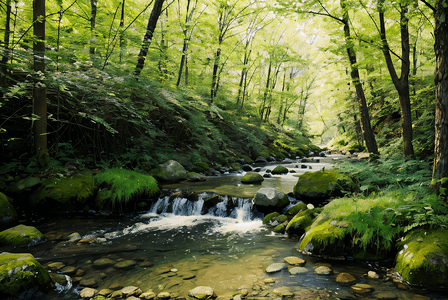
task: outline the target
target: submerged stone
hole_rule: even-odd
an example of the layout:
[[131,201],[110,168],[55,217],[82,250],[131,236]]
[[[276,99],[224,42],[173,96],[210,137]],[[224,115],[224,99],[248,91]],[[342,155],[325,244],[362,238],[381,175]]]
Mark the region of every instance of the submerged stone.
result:
[[275,288],[273,291],[274,294],[283,298],[290,297],[294,296],[294,292],[293,292],[291,287],[277,287],[279,288]]
[[287,268],[287,265],[284,263],[273,263],[266,268],[266,272],[269,273],[279,272],[280,271]]
[[358,284],[351,286],[350,288],[354,293],[359,294],[365,294],[369,293],[373,291],[373,287],[370,285],[366,284],[362,284],[358,283]]
[[115,264],[114,263],[114,268],[120,270],[127,270],[132,268],[136,266],[137,264],[137,262],[133,260],[123,260],[125,261],[121,261]]
[[321,266],[317,267],[314,271],[319,275],[331,275],[333,271],[329,267],[325,266]]
[[286,207],[290,203],[288,196],[281,191],[277,189],[273,188],[260,188],[253,199],[253,202],[259,211],[277,211],[282,209]]
[[213,288],[204,286],[199,286],[189,291],[188,296],[192,297],[196,299],[204,300],[209,299],[216,298],[216,294],[214,292]]
[[300,274],[308,272],[308,269],[307,269],[303,267],[294,267],[290,269],[289,268],[289,273],[292,275]]
[[94,297],[97,293],[98,291],[96,289],[90,288],[85,288],[81,290],[80,295],[81,298],[85,298],[89,299]]
[[306,261],[305,260],[295,256],[284,257],[284,261],[291,265],[297,266],[301,266],[305,265]]
[[356,280],[356,278],[352,275],[348,273],[346,273],[342,272],[344,273],[339,273],[336,278],[336,282],[346,284],[351,284],[355,282]]

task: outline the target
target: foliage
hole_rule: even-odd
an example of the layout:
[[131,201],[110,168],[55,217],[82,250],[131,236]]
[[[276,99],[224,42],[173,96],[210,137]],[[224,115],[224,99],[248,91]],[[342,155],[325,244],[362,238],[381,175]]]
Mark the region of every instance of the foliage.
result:
[[143,197],[141,196],[151,197],[159,193],[157,182],[153,177],[129,170],[115,168],[101,173],[95,176],[95,179],[98,185],[102,188],[106,188],[111,191],[109,200],[112,206],[112,209],[123,210],[123,209],[129,201]]

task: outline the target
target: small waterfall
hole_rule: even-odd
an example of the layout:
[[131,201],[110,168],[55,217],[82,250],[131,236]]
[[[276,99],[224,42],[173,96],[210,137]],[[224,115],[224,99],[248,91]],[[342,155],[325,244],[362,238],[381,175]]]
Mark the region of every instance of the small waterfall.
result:
[[241,222],[245,222],[262,218],[264,216],[253,207],[251,199],[230,197],[226,196],[221,196],[219,202],[215,205],[205,205],[205,199],[210,198],[210,194],[204,193],[198,195],[199,196],[197,201],[188,200],[187,198],[177,197],[173,198],[169,196],[160,197],[152,206],[150,209],[150,213],[162,215],[167,214],[171,214],[181,216],[198,216],[205,215],[224,218],[231,218]]
[[55,283],[55,291],[59,293],[66,291],[69,291],[72,287],[73,286],[71,278],[67,275],[65,275],[66,281],[66,285],[62,285],[56,282]]

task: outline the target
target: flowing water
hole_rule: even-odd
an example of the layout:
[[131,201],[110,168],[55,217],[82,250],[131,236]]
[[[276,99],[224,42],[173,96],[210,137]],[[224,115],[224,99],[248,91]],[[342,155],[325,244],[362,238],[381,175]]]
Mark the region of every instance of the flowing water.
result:
[[[187,297],[188,291],[198,286],[211,286],[219,297],[224,295],[229,299],[236,293],[259,299],[276,299],[282,297],[274,293],[274,289],[282,287],[294,293],[296,299],[425,299],[421,295],[435,299],[447,299],[443,293],[412,289],[402,284],[394,283],[386,267],[378,264],[366,264],[349,261],[328,261],[303,255],[296,251],[299,238],[273,234],[262,222],[263,215],[257,212],[252,206],[250,198],[224,197],[224,201],[211,209],[205,209],[203,199],[209,195],[202,193],[196,202],[181,198],[160,197],[147,212],[116,218],[95,215],[85,216],[70,216],[36,222],[36,227],[50,239],[45,243],[28,248],[30,252],[45,266],[58,261],[73,268],[66,281],[56,285],[55,291],[40,295],[40,299],[79,299],[79,292],[87,285],[95,286],[98,290],[109,288],[116,289],[127,286],[138,286],[145,292],[150,289],[157,294],[163,291],[170,292],[172,296]],[[305,259],[306,274],[290,275],[286,269],[276,273],[265,273],[266,267],[273,263],[281,263],[288,255]],[[358,283],[366,283],[374,286],[374,292],[363,296],[352,294],[349,286],[336,283],[336,274],[346,271],[356,277]],[[330,263],[333,274],[325,276],[315,274],[314,267]],[[78,231],[84,241],[71,242],[62,241],[64,236]],[[368,279],[366,273],[375,269],[381,279]],[[240,194],[238,185],[227,194]],[[59,267],[51,272],[58,273],[63,269]],[[226,179],[230,182],[236,180],[230,176]]]

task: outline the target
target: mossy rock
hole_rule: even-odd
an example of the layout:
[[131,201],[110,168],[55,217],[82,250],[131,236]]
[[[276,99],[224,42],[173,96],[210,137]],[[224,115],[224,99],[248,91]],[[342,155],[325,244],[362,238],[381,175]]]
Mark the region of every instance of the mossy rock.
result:
[[93,177],[81,175],[75,175],[74,177],[62,178],[53,177],[44,181],[39,189],[32,193],[29,199],[30,206],[41,208],[48,208],[52,210],[56,210],[61,208],[72,209],[77,209],[85,206],[85,203],[93,197],[97,190],[97,186],[95,185]]
[[315,221],[318,225],[314,226],[314,223],[310,230],[306,232],[306,234],[299,245],[299,249],[315,255],[338,256],[346,256],[351,248],[347,250],[347,244],[345,240],[346,234],[346,228],[342,227],[338,223],[331,220],[328,220],[322,223]]
[[169,160],[169,161],[161,165],[153,170],[151,170],[150,174],[156,178],[162,181],[175,182],[181,181],[187,179],[187,172],[183,166],[178,162],[173,160]]
[[151,176],[145,175],[134,171],[123,169],[112,169],[94,176],[97,183],[101,188],[95,200],[96,207],[103,209],[108,206],[110,210],[124,212],[127,204],[131,202],[135,203],[144,197],[149,198],[153,197],[159,194],[160,190],[155,179]]
[[272,219],[275,221],[282,223],[286,222],[288,219],[289,218],[285,215],[278,215],[280,216],[276,216],[276,217]]
[[407,234],[403,241],[399,242],[397,245],[399,252],[396,258],[395,270],[402,276],[403,280],[413,284],[438,287],[447,285],[448,279],[448,230],[444,229],[434,229],[430,230],[424,229],[415,229]]
[[198,164],[198,169],[202,170],[200,171],[208,172],[209,168],[210,169],[209,165],[205,162],[202,162]]
[[321,204],[322,200],[335,196],[342,196],[347,191],[354,191],[358,188],[351,178],[335,170],[322,170],[314,172],[308,172],[300,176],[298,181],[293,190],[295,196],[303,199],[312,204],[317,205]]
[[231,162],[230,166],[229,166],[232,171],[241,171],[242,169],[242,167],[240,163],[236,162],[232,163]]
[[273,169],[271,173],[275,175],[280,174],[287,174],[289,171],[286,167],[282,166],[278,165],[280,166],[277,166]]
[[8,187],[8,192],[16,194],[25,193],[23,192],[28,192],[40,185],[42,183],[42,179],[38,177],[29,177],[22,179],[13,183],[12,185]]
[[272,219],[280,215],[281,214],[277,212],[273,212],[268,214],[263,218],[263,224],[268,224],[271,220]]
[[6,295],[15,296],[25,291],[36,287],[40,290],[45,291],[51,284],[51,280],[47,272],[44,268],[31,254],[25,253],[14,253],[2,252],[0,255],[0,294]]
[[248,184],[253,183],[260,183],[265,180],[264,179],[260,174],[253,172],[248,172],[241,178],[241,182],[244,183]]
[[301,202],[289,208],[286,213],[289,215],[295,215],[300,212],[308,209],[307,204]]
[[253,163],[253,162],[252,158],[247,155],[242,155],[241,158],[244,159],[245,163],[249,164]]
[[281,191],[277,189],[273,188],[260,188],[257,192],[253,199],[253,203],[260,212],[272,212],[281,210],[285,208],[290,202],[288,196]]
[[15,221],[19,218],[18,217],[17,213],[14,207],[3,193],[0,192],[0,225],[3,224],[10,223]]
[[303,233],[309,229],[313,222],[313,211],[308,209],[301,211],[294,216],[288,223],[286,227],[286,231],[294,233]]
[[16,226],[0,232],[0,245],[9,245],[15,247],[25,247],[35,245],[45,240],[44,236],[39,230],[32,226],[20,225]]
[[191,182],[206,181],[206,178],[200,174],[195,172],[191,172],[187,173],[187,180]]
[[278,233],[284,233],[285,231],[285,227],[287,226],[283,223],[278,225],[273,229],[273,232]]

